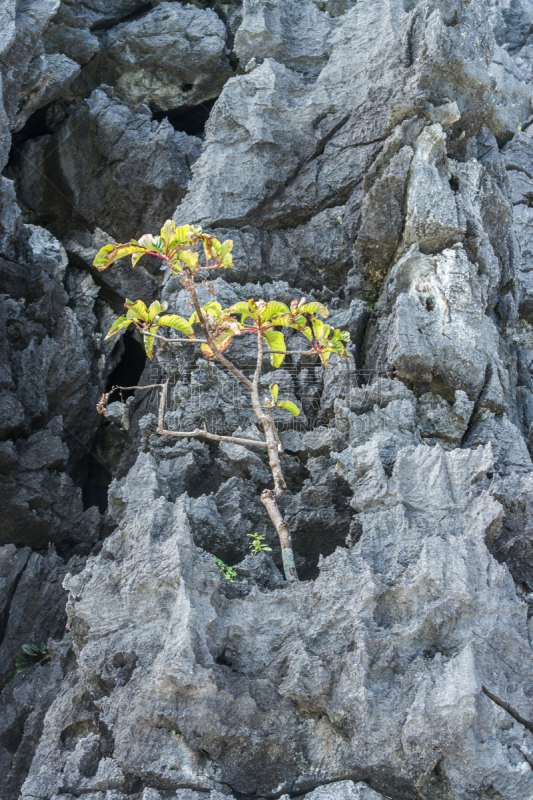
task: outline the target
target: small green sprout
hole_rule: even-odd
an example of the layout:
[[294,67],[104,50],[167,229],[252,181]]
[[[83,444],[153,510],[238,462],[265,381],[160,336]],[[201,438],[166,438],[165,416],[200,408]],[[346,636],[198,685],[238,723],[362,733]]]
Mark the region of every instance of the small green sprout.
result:
[[271,399],[265,397],[265,403],[264,407],[269,409],[274,407],[283,408],[288,411],[294,416],[297,417],[300,413],[300,411],[296,405],[296,404],[290,401],[278,400],[279,385],[274,383],[269,386],[271,395]]
[[258,555],[261,552],[272,552],[272,548],[271,548],[262,541],[266,537],[263,535],[259,535],[257,532],[253,534],[246,534],[253,540],[250,542],[250,546],[251,554],[254,556]]
[[35,664],[45,664],[51,657],[46,644],[43,640],[39,640],[35,643],[30,645],[26,644],[22,646],[22,651],[17,657],[15,663],[15,671],[9,673],[6,680],[6,685],[14,678],[16,674]]
[[236,576],[236,571],[234,567],[227,565],[220,559],[213,557],[214,561],[221,571],[225,578],[231,582],[235,582]]

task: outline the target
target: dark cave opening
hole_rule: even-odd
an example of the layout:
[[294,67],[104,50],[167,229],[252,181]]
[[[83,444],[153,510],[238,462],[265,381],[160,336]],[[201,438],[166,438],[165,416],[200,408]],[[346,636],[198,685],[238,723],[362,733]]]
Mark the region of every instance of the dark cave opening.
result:
[[[137,337],[133,333],[128,330],[121,339],[120,344],[122,351],[120,358],[116,366],[110,374],[107,381],[106,388],[106,393],[116,386],[136,386],[144,370],[146,359],[146,355],[143,346]],[[111,399],[111,403],[120,399],[125,400],[129,397],[133,396],[135,390],[131,389],[121,390],[119,398],[118,393]]]
[[[214,98],[193,106],[185,106],[165,112],[155,111],[151,112],[154,120],[161,121],[166,118],[176,131],[180,131],[192,136],[203,138],[206,124],[212,109],[215,103],[218,98]],[[191,91],[193,87],[191,84],[183,84],[182,89],[184,92]]]
[[115,17],[94,23],[90,28],[90,32],[103,31],[107,30],[117,25],[134,21],[143,17],[152,11],[154,7],[152,3],[148,2],[129,14],[122,17],[117,16]]
[[87,467],[86,478],[82,490],[82,498],[84,510],[96,506],[102,515],[107,510],[108,502],[108,492],[109,486],[113,478],[111,471],[95,457],[93,453],[90,453],[87,458]]
[[[83,482],[82,493],[84,508],[97,506],[101,513],[105,513],[108,503],[108,489],[113,477],[113,465],[119,457],[127,436],[103,417],[100,426],[96,434],[90,451],[87,455],[85,479]],[[105,391],[108,392],[116,386],[133,386],[137,385],[145,367],[146,355],[142,345],[133,332],[126,331],[119,344],[121,354],[118,362],[108,378]],[[134,394],[134,389],[127,389],[116,393],[110,398],[110,402],[125,401]],[[110,460],[107,464],[106,453]]]
[[26,142],[52,132],[48,120],[48,110],[52,104],[50,103],[45,106],[35,111],[28,119],[22,128],[12,134],[12,147],[16,153],[22,146]]

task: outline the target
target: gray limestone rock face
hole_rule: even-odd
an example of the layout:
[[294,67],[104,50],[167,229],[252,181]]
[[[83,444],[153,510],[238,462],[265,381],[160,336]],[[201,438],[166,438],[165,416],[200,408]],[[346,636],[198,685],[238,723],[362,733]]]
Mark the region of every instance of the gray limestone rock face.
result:
[[482,311],[486,294],[486,281],[478,278],[476,267],[469,261],[464,249],[447,249],[436,255],[428,256],[419,252],[414,244],[396,263],[389,274],[385,290],[389,313],[375,323],[377,328],[372,344],[371,357],[393,366],[398,375],[421,386],[441,383],[445,391],[463,390],[471,399],[476,397],[483,385],[488,364],[492,358],[498,360],[497,347],[498,335],[495,326]]
[[270,0],[266,3],[255,0],[243,0],[242,22],[237,31],[234,45],[236,54],[244,65],[248,64],[252,59],[261,60],[267,57],[274,58],[292,69],[312,76],[318,74],[327,61],[329,53],[328,40],[333,27],[331,15],[312,0],[305,0],[299,3],[286,3],[279,0]]
[[3,512],[1,524],[0,542],[45,548],[51,540],[57,543],[66,537],[77,543],[87,542],[96,535],[99,517],[95,510],[84,510],[80,491],[66,470],[71,450],[79,446],[79,438],[90,437],[95,415],[90,406],[91,393],[96,400],[98,390],[92,382],[88,360],[94,351],[94,341],[86,351],[80,325],[74,311],[68,306],[69,298],[63,283],[67,269],[67,256],[59,242],[46,230],[33,226],[24,225],[15,204],[12,183],[4,178],[1,187],[3,199],[0,254],[0,277],[3,291],[2,310],[3,343],[1,428],[3,439],[16,438],[16,442],[6,463],[0,487]]
[[[68,231],[66,213],[72,217],[71,227],[91,228],[97,226],[127,241],[136,231],[156,229],[170,214],[175,203],[184,195],[190,176],[190,169],[200,152],[200,140],[173,129],[167,120],[154,122],[147,107],[137,114],[109,95],[109,91],[97,90],[53,134],[30,140],[23,148],[14,171],[20,197],[35,219],[51,219],[62,236]],[[43,180],[51,160],[56,165],[53,181]],[[80,149],[85,153],[84,159],[79,159]]]
[[[0,9],[0,162],[8,167],[0,185],[0,793],[7,800],[209,800],[294,797],[318,800],[524,800],[533,796],[532,614],[533,294],[532,0],[151,0],[7,0]],[[104,339],[126,299],[167,300],[171,311],[189,317],[192,312],[181,278],[147,259],[133,270],[128,259],[100,274],[91,264],[100,246],[157,231],[175,208],[176,221],[197,223],[234,242],[234,268],[198,287],[200,301],[316,299],[328,305],[331,325],[350,332],[349,361],[333,356],[325,370],[303,336],[286,329],[290,354],[277,372],[265,357],[260,397],[274,381],[301,412],[290,424],[277,408],[286,491],[279,504],[291,531],[300,582],[285,583],[278,540],[259,497],[272,478],[265,452],[251,445],[156,435],[158,397],[154,389],[112,395],[107,418],[96,415],[96,401],[110,387],[169,382],[165,426],[177,433],[198,427],[255,441],[262,438],[247,397],[225,370],[203,360],[193,347],[161,345],[150,362],[133,330]],[[52,658],[8,678],[22,645],[46,638]],[[236,335],[228,354],[248,376],[256,366],[251,337]],[[249,544],[254,533],[271,549],[253,556]],[[234,569],[227,579],[215,559]]]
[[[238,791],[263,795],[278,791],[301,792],[345,774],[366,776],[371,788],[390,796],[413,796],[415,791],[450,786],[454,797],[466,799],[466,782],[481,787],[489,769],[494,788],[504,797],[520,799],[533,790],[530,770],[517,769],[527,733],[482,691],[482,686],[527,717],[530,699],[523,692],[531,662],[524,604],[517,598],[509,573],[490,556],[484,540],[502,517],[502,506],[475,485],[491,467],[490,447],[446,453],[440,447],[400,447],[390,478],[385,476],[387,502],[365,506],[362,537],[352,550],[340,549],[322,561],[318,580],[265,592],[254,589],[241,599],[228,599],[218,589],[224,579],[208,555],[200,553],[193,544],[182,499],[172,504],[159,496],[151,466],[130,473],[123,490],[126,505],[133,502],[132,511],[79,576],[69,578],[69,621],[85,686],[92,686],[90,706],[80,706],[81,684],[64,689],[47,714],[44,732],[21,796],[34,797],[46,776],[48,794],[83,788],[85,794],[108,784],[123,792],[128,772],[144,782],[176,789],[186,781],[191,789],[213,790],[221,782]],[[306,767],[308,748],[327,748],[329,759],[320,769]],[[72,736],[68,750],[55,744]],[[238,741],[247,742],[238,758]],[[114,743],[112,755],[107,749],[110,735]]]
[[474,402],[469,399],[464,391],[458,390],[455,394],[455,402],[451,404],[438,395],[429,392],[422,395],[419,399],[417,407],[418,425],[422,437],[435,442],[439,441],[445,449],[450,449],[459,445],[467,429],[474,406]]
[[56,53],[48,55],[44,51],[35,54],[29,64],[20,91],[19,108],[15,122],[14,131],[20,130],[34,112],[45,106],[64,92],[81,71],[77,63],[65,55]]
[[416,140],[413,157],[409,162],[409,175],[406,193],[405,227],[403,233],[403,246],[407,247],[416,242],[421,252],[434,253],[461,242],[466,230],[460,226],[455,198],[449,184],[451,175],[446,169],[445,157],[446,147],[446,137],[440,125],[426,127]]
[[158,111],[194,106],[218,96],[224,84],[233,73],[226,52],[226,28],[221,19],[209,8],[203,9],[177,2],[162,2],[155,8],[138,19],[114,26],[100,37],[98,54],[81,76],[86,83],[96,79],[113,85],[115,95],[132,108],[145,104]]

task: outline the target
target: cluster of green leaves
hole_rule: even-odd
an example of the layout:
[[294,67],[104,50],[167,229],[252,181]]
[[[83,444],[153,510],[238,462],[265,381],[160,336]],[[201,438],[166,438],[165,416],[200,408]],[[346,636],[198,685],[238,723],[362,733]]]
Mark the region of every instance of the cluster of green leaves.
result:
[[251,538],[250,546],[251,554],[255,556],[262,552],[272,552],[272,548],[262,541],[266,537],[263,535],[261,535],[257,533],[251,534],[246,535]]
[[300,412],[296,404],[291,401],[281,400],[278,399],[279,385],[274,383],[269,386],[271,398],[265,398],[264,404],[266,408],[272,408],[277,407],[282,408],[290,412],[295,417],[299,416]]
[[[161,229],[159,235],[145,234],[138,240],[133,239],[125,244],[108,244],[101,248],[94,260],[93,264],[100,272],[116,261],[128,255],[132,255],[132,266],[136,265],[142,256],[151,255],[166,261],[170,269],[176,274],[186,270],[193,274],[202,269],[228,268],[233,265],[231,253],[233,243],[230,239],[221,243],[216,237],[203,233],[201,226],[187,225],[177,227],[173,220],[167,220]],[[205,266],[201,267],[199,253],[193,248],[200,243],[204,246]]]
[[[241,331],[240,327],[237,321],[231,314],[228,309],[222,309],[221,304],[215,301],[210,301],[202,307],[201,311],[209,330],[210,335],[219,352],[222,352],[228,348],[232,341],[234,335],[240,335]],[[200,349],[203,355],[206,360],[215,360],[215,354],[207,344],[202,344]],[[189,321],[191,325],[199,323],[198,315],[196,311],[191,316]]]
[[316,317],[311,317],[311,327],[308,326],[301,331],[308,338],[312,345],[311,350],[319,355],[323,365],[327,368],[328,363],[330,356],[334,353],[347,358],[353,358],[348,352],[346,346],[350,340],[350,335],[348,331],[343,331],[333,328]]
[[[278,368],[283,364],[287,350],[284,334],[280,328],[291,327],[304,335],[310,342],[310,352],[318,354],[326,368],[332,352],[351,359],[346,347],[350,340],[349,332],[334,329],[316,316],[317,313],[326,318],[329,314],[328,308],[317,302],[304,303],[305,298],[299,302],[294,300],[290,307],[279,301],[250,300],[237,303],[225,309],[217,301],[211,301],[200,308],[211,337],[220,353],[227,349],[236,335],[249,334],[260,335],[266,344],[270,355],[272,366]],[[160,326],[167,326],[175,329],[192,339],[195,335],[192,326],[200,322],[196,310],[188,320],[176,314],[165,314],[167,303],[153,302],[148,309],[142,300],[133,301],[127,300],[125,304],[128,310],[126,316],[117,318],[105,338],[111,337],[133,323],[143,336],[147,355],[152,359],[155,334]],[[216,357],[208,344],[201,344],[201,350],[205,360],[212,360]]]
[[36,664],[44,664],[51,658],[45,641],[39,640],[33,644],[23,644],[22,651],[17,657],[15,663],[15,670],[7,675],[6,683],[10,682],[16,674]]
[[351,359],[346,347],[350,340],[350,332],[334,329],[316,316],[318,314],[326,319],[329,315],[329,310],[320,302],[307,302],[304,297],[300,301],[292,300],[290,307],[279,301],[250,300],[237,303],[220,312],[226,315],[240,315],[239,332],[244,333],[260,334],[266,343],[271,354],[271,362],[274,367],[280,367],[284,360],[287,348],[283,332],[275,328],[291,327],[306,336],[311,345],[310,351],[317,354],[326,368],[332,352]]
[[220,559],[214,556],[213,557],[214,561],[221,571],[225,578],[231,582],[235,582],[236,576],[236,571],[234,567],[227,565]]
[[119,317],[112,325],[106,337],[107,340],[132,323],[133,322],[143,336],[146,352],[149,358],[152,359],[154,342],[154,335],[160,326],[166,326],[176,329],[189,338],[194,338],[194,332],[190,323],[183,317],[173,314],[162,314],[167,308],[167,303],[155,301],[148,308],[141,299],[134,302],[127,299],[125,305],[128,310],[125,317]]

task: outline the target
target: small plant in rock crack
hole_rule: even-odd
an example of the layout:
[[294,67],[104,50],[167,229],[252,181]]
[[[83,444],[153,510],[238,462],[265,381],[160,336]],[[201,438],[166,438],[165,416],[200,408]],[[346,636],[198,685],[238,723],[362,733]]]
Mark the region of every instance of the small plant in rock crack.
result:
[[231,582],[235,582],[236,576],[236,571],[234,567],[227,565],[220,559],[216,557],[213,557],[214,561],[221,571],[225,578]]
[[252,538],[250,545],[251,554],[254,556],[258,555],[261,552],[272,552],[272,548],[262,541],[266,537],[263,535],[261,535],[257,533],[251,534],[247,534],[248,537]]
[[9,673],[6,680],[6,684],[10,682],[16,674],[36,664],[43,664],[50,660],[50,654],[48,650],[46,642],[39,640],[33,644],[23,644],[22,651],[17,657],[15,663],[15,671]]
[[[181,316],[167,313],[167,304],[155,301],[148,308],[142,300],[126,301],[126,314],[116,320],[108,333],[107,339],[133,324],[143,337],[146,353],[152,360],[156,343],[161,342],[175,346],[198,346],[203,357],[209,361],[217,360],[249,390],[252,409],[264,432],[264,441],[219,435],[197,428],[191,431],[171,431],[164,428],[167,383],[143,387],[117,387],[102,396],[97,407],[99,412],[105,414],[108,400],[113,391],[123,389],[143,389],[161,387],[157,434],[185,438],[203,437],[215,441],[226,441],[267,450],[274,487],[262,490],[260,498],[279,536],[285,575],[288,581],[298,581],[289,529],[278,507],[278,502],[287,489],[281,463],[283,452],[273,411],[280,408],[296,416],[300,413],[295,403],[278,399],[278,384],[270,385],[270,397],[261,402],[259,394],[259,383],[266,355],[275,369],[281,367],[286,357],[292,355],[317,356],[326,368],[333,353],[346,358],[352,358],[347,349],[350,337],[348,332],[333,328],[323,321],[330,313],[322,303],[293,300],[289,306],[282,302],[250,299],[223,309],[220,303],[212,300],[201,307],[197,294],[197,280],[205,272],[233,266],[231,252],[233,245],[231,239],[221,242],[198,226],[188,225],[177,227],[174,221],[167,220],[158,235],[148,234],[124,244],[108,244],[99,251],[93,264],[100,272],[122,257],[132,254],[132,266],[136,265],[141,257],[148,254],[163,260],[174,274],[178,275],[194,306],[194,312],[188,320]],[[252,336],[256,350],[256,363],[254,373],[246,376],[225,354],[235,337]],[[308,340],[307,350],[287,351],[283,328],[292,328]],[[163,328],[172,329],[181,336],[171,338],[160,334]],[[203,338],[198,338],[193,326],[200,328]],[[203,249],[204,263],[200,261],[199,248]]]

